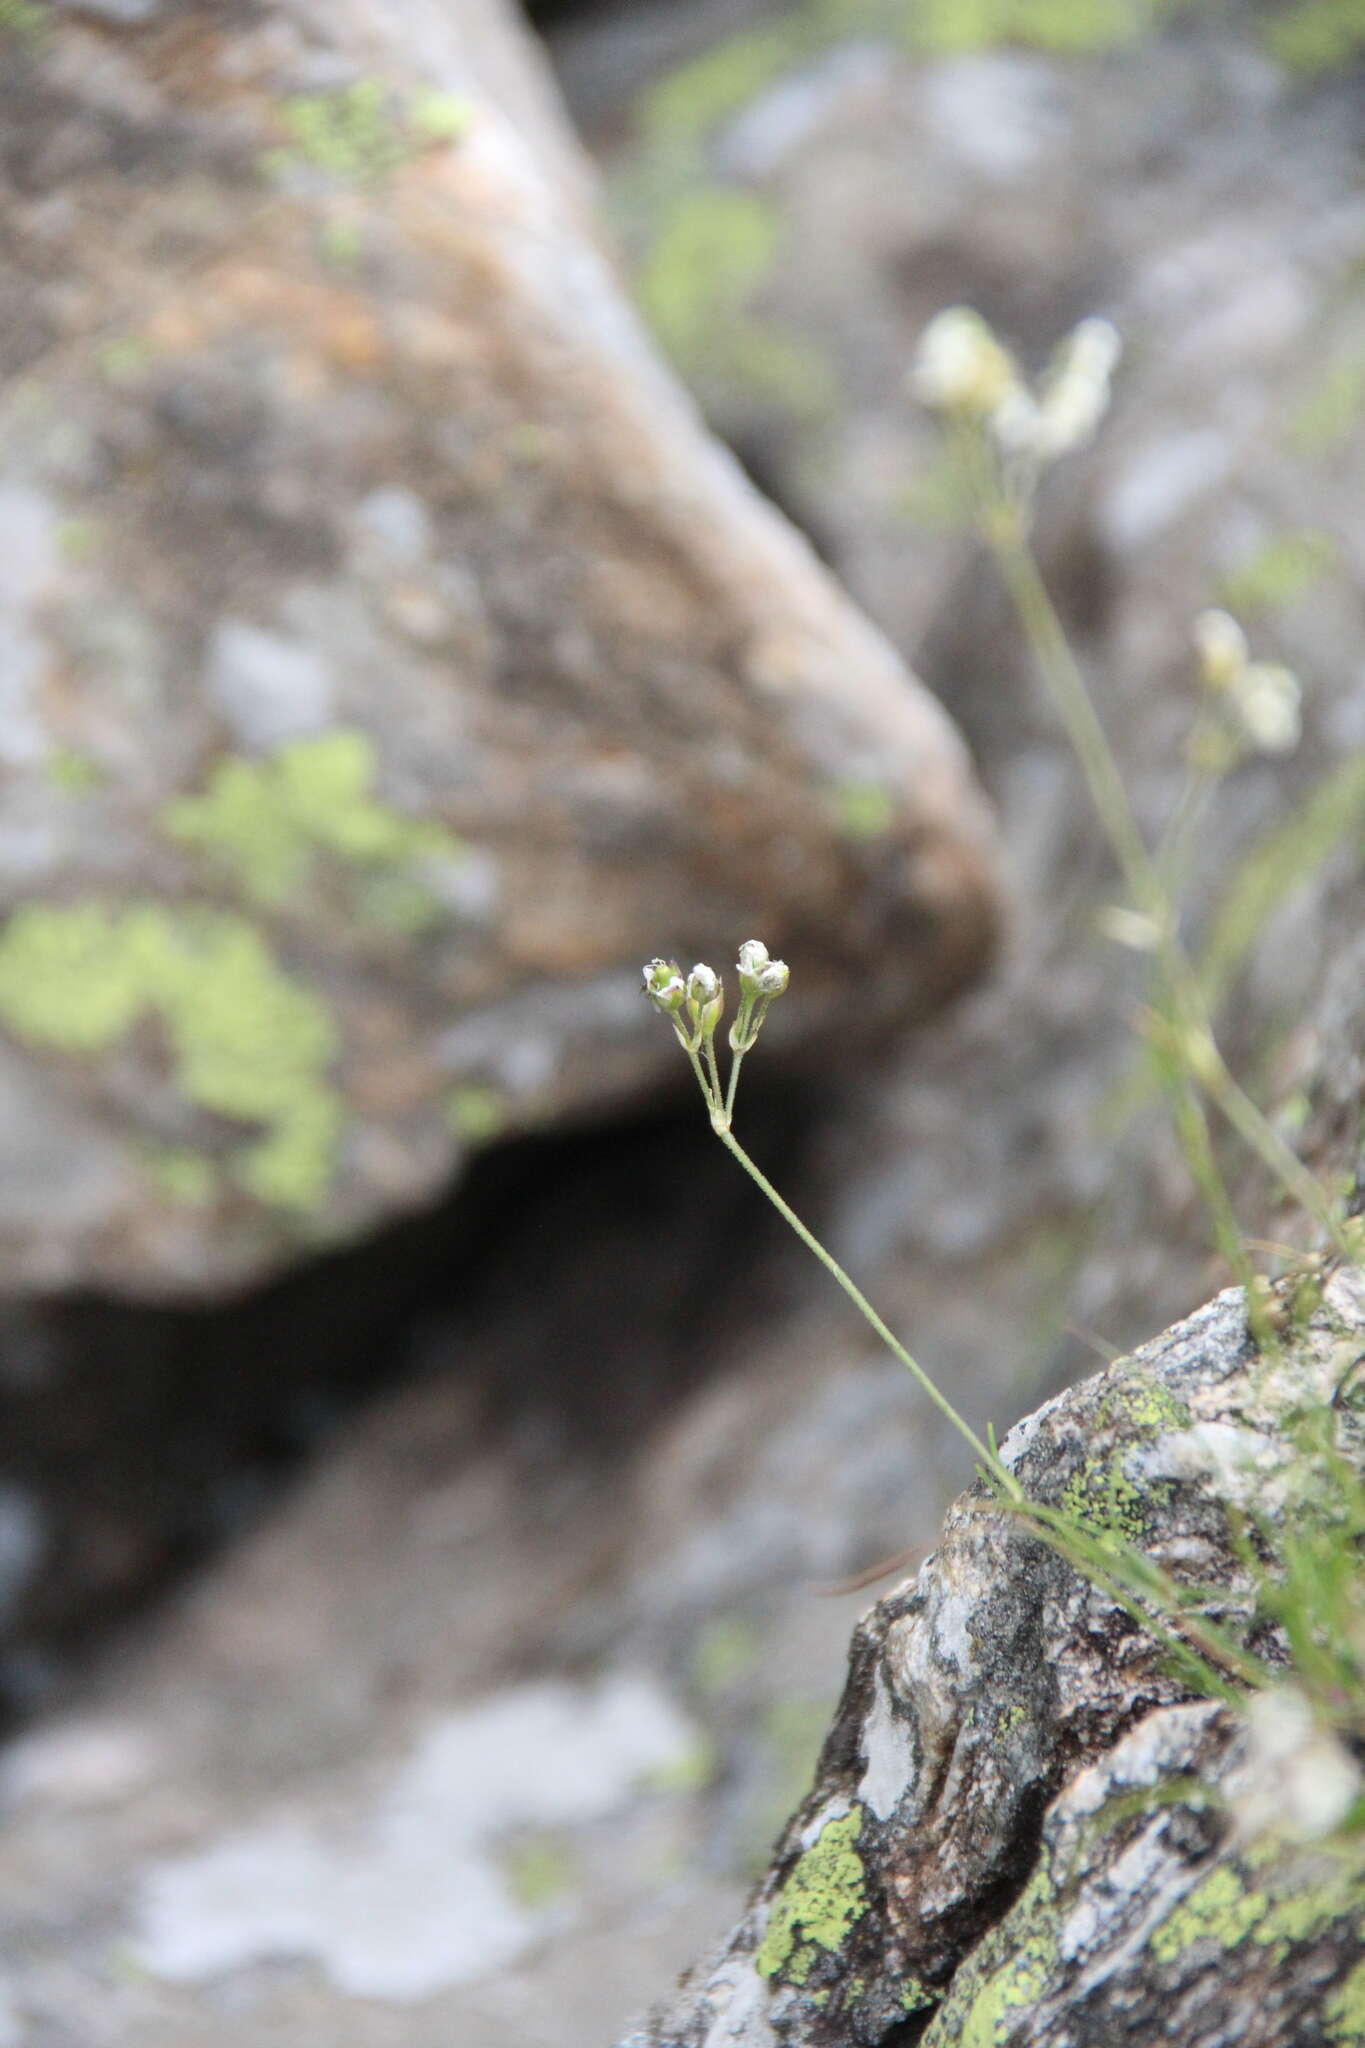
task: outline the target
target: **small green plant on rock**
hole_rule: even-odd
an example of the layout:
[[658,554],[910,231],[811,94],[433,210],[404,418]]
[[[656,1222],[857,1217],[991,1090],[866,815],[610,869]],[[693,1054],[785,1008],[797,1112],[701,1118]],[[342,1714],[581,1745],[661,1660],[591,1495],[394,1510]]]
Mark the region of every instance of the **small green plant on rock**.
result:
[[[1221,778],[1249,753],[1285,754],[1299,740],[1300,685],[1282,665],[1253,659],[1241,626],[1224,611],[1206,611],[1193,627],[1199,687],[1187,748],[1185,781],[1161,841],[1148,845],[1086,682],[1030,548],[1033,496],[1047,464],[1093,438],[1106,408],[1120,342],[1107,321],[1085,320],[1064,343],[1035,391],[977,313],[956,307],[930,323],[911,375],[912,390],[939,416],[974,524],[999,571],[1051,702],[1075,753],[1127,895],[1107,916],[1108,932],[1150,962],[1144,1034],[1217,1246],[1243,1291],[1248,1324],[1267,1376],[1288,1369],[1284,1338],[1318,1311],[1328,1269],[1362,1262],[1365,1228],[1314,1176],[1232,1074],[1215,1037],[1210,977],[1187,954],[1176,895],[1190,857],[1193,828]],[[994,1507],[1016,1516],[1134,1618],[1164,1649],[1191,1689],[1246,1711],[1249,1749],[1276,1811],[1241,1818],[1248,1829],[1272,1825],[1310,1839],[1365,1826],[1365,1486],[1358,1357],[1343,1357],[1332,1401],[1289,1395],[1278,1406],[1290,1474],[1281,1514],[1229,1508],[1229,1539],[1249,1591],[1238,1626],[1209,1617],[1209,1589],[1179,1581],[1145,1552],[1146,1502],[1120,1444],[1079,1469],[1054,1503],[1031,1498],[988,1434],[979,1436],[740,1145],[733,1128],[740,1073],[773,1003],[787,991],[790,970],[755,939],[739,948],[739,1009],[729,1032],[730,1070],[723,1081],[715,1043],[727,1002],[722,979],[711,967],[655,958],[644,967],[644,993],[672,1025],[701,1090],[713,1131],[972,1451]],[[1318,1232],[1319,1250],[1296,1258],[1278,1283],[1257,1269],[1239,1226],[1214,1141],[1214,1119],[1226,1125]],[[796,1904],[768,1937],[799,1954]],[[1151,1426],[1180,1426],[1182,1418],[1152,1413]]]

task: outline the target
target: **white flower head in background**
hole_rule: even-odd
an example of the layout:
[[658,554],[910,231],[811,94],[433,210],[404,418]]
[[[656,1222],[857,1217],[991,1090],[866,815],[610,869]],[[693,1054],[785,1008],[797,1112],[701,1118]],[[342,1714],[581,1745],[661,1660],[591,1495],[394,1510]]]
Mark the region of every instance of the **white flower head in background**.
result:
[[1301,687],[1295,674],[1282,664],[1251,662],[1244,629],[1227,612],[1215,609],[1203,612],[1194,621],[1193,634],[1200,680],[1205,690],[1220,701],[1236,739],[1244,747],[1270,756],[1292,753],[1302,735]]
[[1093,317],[1083,320],[1061,344],[1043,380],[1037,411],[1034,451],[1041,460],[1050,461],[1091,444],[1110,405],[1112,380],[1123,346],[1117,329],[1106,319]]
[[982,316],[969,307],[956,306],[936,314],[922,334],[909,377],[911,392],[930,410],[975,421],[990,421],[1021,387],[1015,364]]
[[1297,677],[1283,664],[1249,664],[1232,693],[1232,702],[1247,742],[1255,751],[1269,755],[1284,755],[1294,751],[1302,734],[1301,691]]
[[1361,1794],[1364,1783],[1360,1766],[1334,1733],[1320,1724],[1307,1697],[1295,1686],[1287,1685],[1255,1694],[1246,1707],[1247,1749],[1241,1787],[1231,1800],[1238,1833],[1245,1839],[1271,1830],[1299,1841],[1319,1840],[1341,1825]]
[[1092,442],[1110,402],[1112,376],[1122,348],[1118,331],[1109,321],[1095,316],[1082,321],[1059,346],[1035,396],[1026,385],[1013,358],[981,315],[968,307],[951,307],[936,315],[922,335],[909,380],[913,394],[932,411],[985,427],[1003,456],[1034,470]]
[[1225,610],[1209,609],[1200,613],[1193,622],[1192,634],[1202,683],[1208,690],[1219,691],[1229,688],[1244,672],[1249,662],[1249,649],[1245,633],[1239,623]]

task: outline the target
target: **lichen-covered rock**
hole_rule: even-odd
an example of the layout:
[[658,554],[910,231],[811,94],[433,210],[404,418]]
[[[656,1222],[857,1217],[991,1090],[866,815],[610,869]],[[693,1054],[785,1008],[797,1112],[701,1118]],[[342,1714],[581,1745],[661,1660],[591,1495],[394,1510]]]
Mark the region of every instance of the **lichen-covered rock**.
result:
[[[1360,2039],[1359,1987],[1365,1971],[1365,1849],[1312,1850],[1229,1825],[1246,1748],[1239,1718],[1214,1702],[1191,1700],[1155,1642],[1116,1603],[978,1493],[957,1505],[919,1578],[880,1603],[855,1636],[849,1682],[808,1796],[784,1835],[747,1914],[721,1949],[636,2036],[630,2048],[830,2048],[923,2038],[927,2048],[1119,2048],[1119,2044],[1246,2042],[1261,2048]],[[1249,1346],[1240,1295],[1229,1292],[1150,1345],[1041,1409],[1006,1438],[1001,1454],[1034,1499],[1069,1506],[1095,1534],[1121,1536],[1208,1589],[1206,1611],[1217,1620],[1246,1616],[1250,1587],[1228,1515],[1254,1497],[1263,1511],[1285,1512],[1300,1454],[1283,1429],[1293,1410],[1332,1401],[1365,1345],[1365,1296],[1358,1273],[1338,1273],[1319,1308],[1273,1364]],[[1344,1417],[1345,1447],[1362,1455],[1358,1423]]]
[[0,766],[0,1141],[25,1190],[0,1208],[0,1260],[11,1283],[203,1292],[241,1282],[431,1196],[473,1144],[640,1091],[675,1057],[634,994],[638,959],[764,931],[801,940],[790,1029],[811,1033],[859,977],[861,1015],[913,1016],[972,974],[995,918],[986,823],[951,728],[697,423],[642,337],[591,234],[587,177],[522,32],[487,0],[438,9],[170,6],[133,9],[3,9],[0,72]]

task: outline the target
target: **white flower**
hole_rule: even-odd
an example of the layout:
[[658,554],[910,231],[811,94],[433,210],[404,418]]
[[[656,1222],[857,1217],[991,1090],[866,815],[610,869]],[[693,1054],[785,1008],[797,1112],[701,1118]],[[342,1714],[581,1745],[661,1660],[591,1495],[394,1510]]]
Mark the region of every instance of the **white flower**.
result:
[[1122,349],[1117,329],[1105,319],[1091,318],[1082,321],[1060,346],[1044,382],[1034,438],[1035,453],[1047,461],[1090,444],[1110,404],[1111,378]]
[[1288,668],[1274,664],[1250,664],[1231,686],[1231,700],[1239,723],[1249,744],[1259,752],[1276,756],[1291,753],[1301,737],[1301,689],[1297,678]]
[[1248,665],[1248,648],[1245,634],[1239,623],[1227,612],[1219,609],[1209,609],[1199,614],[1193,623],[1192,635],[1199,663],[1201,679],[1210,690],[1226,690],[1242,675]]
[[746,994],[751,983],[757,988],[758,977],[769,962],[769,952],[763,942],[756,940],[747,940],[739,947],[737,971]]
[[643,991],[661,1012],[675,1016],[682,1007],[686,992],[680,969],[675,962],[655,958],[643,966]]
[[980,420],[990,419],[1020,383],[1013,361],[980,315],[968,307],[951,307],[937,314],[922,334],[909,380],[914,395],[930,409]]
[[1317,1840],[1331,1833],[1345,1818],[1363,1789],[1361,1768],[1335,1735],[1317,1723],[1310,1700],[1296,1687],[1287,1685],[1253,1695],[1245,1710],[1248,1743],[1241,1787],[1232,1801],[1239,1832],[1245,1837],[1272,1830],[1302,1841]]

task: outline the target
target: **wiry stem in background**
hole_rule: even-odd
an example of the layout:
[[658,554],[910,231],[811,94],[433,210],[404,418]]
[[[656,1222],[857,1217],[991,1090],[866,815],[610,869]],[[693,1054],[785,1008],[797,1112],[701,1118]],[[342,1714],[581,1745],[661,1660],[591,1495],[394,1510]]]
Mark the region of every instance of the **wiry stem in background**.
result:
[[[1179,939],[1169,894],[1139,830],[1122,776],[1059,617],[1025,537],[1020,510],[996,501],[979,506],[979,524],[1008,590],[1041,675],[1084,774],[1093,803],[1136,907],[1152,921],[1165,1004],[1174,1030],[1198,1039],[1200,1056],[1193,1077],[1282,1188],[1308,1213],[1338,1251],[1349,1257],[1351,1249],[1321,1185],[1232,1076],[1215,1041],[1203,992]],[[1208,1200],[1220,1248],[1229,1256],[1231,1205],[1211,1151],[1188,1113],[1186,1086],[1168,1076],[1166,1084],[1191,1172]],[[1235,1277],[1246,1287],[1249,1267],[1238,1236],[1238,1255],[1231,1261]]]

